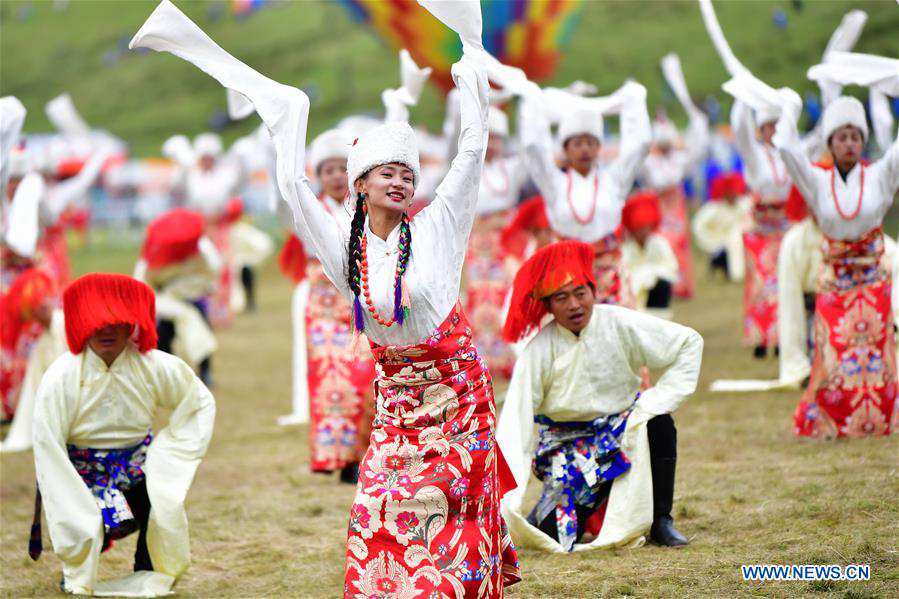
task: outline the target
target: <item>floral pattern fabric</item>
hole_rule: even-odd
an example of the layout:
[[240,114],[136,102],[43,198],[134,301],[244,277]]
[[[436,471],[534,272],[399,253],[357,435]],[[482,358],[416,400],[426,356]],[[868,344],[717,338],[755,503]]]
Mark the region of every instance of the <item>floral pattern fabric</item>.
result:
[[26,324],[21,332],[13,349],[8,349],[0,346],[0,401],[2,401],[2,410],[4,419],[12,419],[15,413],[21,388],[27,369],[28,362],[33,348],[44,331],[44,327],[35,320]]
[[512,479],[494,439],[496,417],[491,376],[472,341],[473,331],[457,305],[441,326],[421,344],[406,346],[371,346],[377,363],[376,397],[378,406],[368,450],[360,468],[360,478],[350,516],[344,594],[355,599],[385,598],[502,597],[504,587],[520,580],[517,554],[500,513],[501,481]]
[[533,466],[535,476],[544,483],[543,491],[529,518],[536,527],[551,513],[555,512],[559,544],[568,551],[572,551],[577,538],[578,521],[576,505],[591,508],[599,507],[601,486],[626,473],[630,468],[630,462],[620,449],[619,442],[627,423],[629,410],[619,414],[601,417],[589,422],[557,422],[543,416],[537,416],[534,421],[539,425],[537,444]]
[[356,355],[350,347],[353,333],[350,318],[351,308],[331,282],[326,278],[319,263],[313,260],[306,269],[310,287],[305,319],[306,327],[307,366],[310,409],[310,429],[309,440],[312,471],[331,472],[360,461],[366,449],[373,409],[373,395],[372,382],[375,376],[374,363],[370,356]]
[[235,283],[234,263],[230,240],[231,224],[222,222],[207,225],[207,234],[220,254],[223,265],[216,284],[209,306],[209,320],[214,328],[228,327],[232,322],[234,315],[231,307],[232,287]]
[[477,346],[488,363],[493,374],[509,380],[514,364],[514,354],[511,347],[502,338],[502,330],[506,297],[518,266],[517,262],[505,256],[501,246],[502,230],[508,220],[509,212],[505,211],[480,217],[475,221],[465,262],[465,275],[466,285],[465,308],[477,333]]
[[635,304],[635,300],[627,290],[631,287],[624,283],[621,271],[622,243],[620,234],[616,232],[608,235],[593,244],[595,252],[593,268],[596,285],[596,303],[618,305],[632,308]]
[[896,403],[896,354],[891,307],[891,275],[881,264],[884,245],[882,230],[878,228],[856,241],[825,240],[824,252],[825,262],[819,277],[815,311],[815,352],[809,384],[794,415],[794,429],[797,435],[826,438],[888,435],[899,426],[899,414]]
[[70,461],[95,498],[103,519],[107,539],[113,540],[124,537],[135,531],[138,525],[122,492],[130,489],[144,480],[143,466],[146,459],[147,452],[153,436],[149,434],[142,442],[134,447],[119,449],[103,449],[79,448],[72,445],[67,446]]
[[660,191],[659,196],[659,204],[661,215],[661,220],[658,232],[669,242],[677,258],[680,276],[673,288],[674,295],[683,298],[691,298],[695,292],[695,280],[693,268],[692,249],[687,202],[681,187],[676,186]]
[[780,246],[784,235],[789,225],[783,210],[783,204],[771,204],[754,197],[753,212],[753,224],[743,235],[746,268],[744,282],[744,340],[748,345],[769,347],[777,345],[777,310],[778,304],[777,263]]

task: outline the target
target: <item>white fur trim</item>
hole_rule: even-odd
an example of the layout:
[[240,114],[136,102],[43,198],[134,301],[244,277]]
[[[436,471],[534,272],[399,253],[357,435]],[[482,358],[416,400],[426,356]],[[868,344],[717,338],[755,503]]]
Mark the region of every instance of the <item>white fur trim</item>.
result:
[[416,187],[420,179],[420,167],[417,141],[414,132],[409,124],[404,122],[388,122],[371,129],[357,138],[351,147],[348,156],[348,181],[352,186],[357,179],[376,166],[391,163],[398,163],[406,165],[413,171]]
[[223,145],[220,136],[214,133],[208,132],[198,135],[194,140],[194,151],[197,157],[208,156],[218,157],[222,154]]
[[488,129],[491,134],[507,137],[509,134],[509,125],[507,115],[500,109],[494,106],[490,106],[488,113]]
[[28,258],[34,258],[39,232],[39,203],[44,193],[45,187],[42,177],[36,173],[31,173],[23,178],[16,190],[10,207],[6,230],[4,234],[4,243],[17,255]]
[[778,106],[770,105],[762,109],[756,110],[754,115],[756,126],[760,127],[765,124],[775,122],[780,118],[780,110]]
[[841,96],[830,103],[824,111],[822,118],[822,127],[823,139],[828,140],[836,130],[846,125],[851,125],[861,130],[864,142],[868,139],[868,128],[863,105],[858,99],[848,96]]
[[337,129],[331,129],[317,136],[312,143],[310,154],[310,161],[313,171],[317,171],[323,162],[329,159],[346,159],[349,152],[350,145],[352,141],[344,131]]
[[601,142],[603,138],[603,119],[602,114],[598,111],[579,109],[564,115],[561,119],[558,131],[558,138],[560,146],[564,146],[565,142],[571,138],[580,135],[591,135]]

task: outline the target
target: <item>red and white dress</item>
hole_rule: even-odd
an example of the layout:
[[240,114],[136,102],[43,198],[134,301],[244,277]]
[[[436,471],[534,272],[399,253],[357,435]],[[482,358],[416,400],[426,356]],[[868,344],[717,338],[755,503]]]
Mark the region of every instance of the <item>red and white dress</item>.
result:
[[795,413],[794,430],[798,435],[829,438],[891,434],[899,425],[896,397],[897,364],[891,307],[891,273],[880,263],[884,248],[882,222],[899,188],[899,141],[895,142],[880,160],[868,166],[858,162],[843,178],[835,168],[824,169],[812,165],[802,152],[795,124],[788,113],[779,121],[776,142],[792,177],[814,215],[825,237],[824,262],[818,282],[815,311],[815,352],[809,384]]
[[621,140],[618,157],[606,168],[594,167],[585,177],[573,169],[561,170],[555,164],[552,135],[546,115],[528,99],[522,103],[524,129],[521,133],[528,169],[545,202],[547,217],[551,228],[560,238],[577,240],[596,245],[595,273],[597,284],[597,293],[603,303],[629,303],[620,293],[626,288],[620,281],[621,237],[619,230],[622,209],[650,147],[651,131],[643,87],[637,86],[631,94],[623,94],[620,108]]

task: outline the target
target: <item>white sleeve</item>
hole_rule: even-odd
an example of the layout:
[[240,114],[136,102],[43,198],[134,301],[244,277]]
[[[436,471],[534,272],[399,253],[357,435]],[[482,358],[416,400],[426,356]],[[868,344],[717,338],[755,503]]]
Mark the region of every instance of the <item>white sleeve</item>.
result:
[[144,468],[148,494],[152,507],[147,537],[147,545],[155,571],[177,578],[188,568],[190,557],[188,523],[184,503],[197,468],[205,453],[212,436],[215,414],[215,402],[211,393],[187,364],[175,356],[153,349],[146,357],[153,359],[155,392],[158,405],[173,409],[167,426],[159,431],[149,448]]
[[630,364],[635,373],[644,366],[654,369],[666,369],[653,387],[642,392],[637,404],[643,411],[653,416],[674,412],[689,394],[695,393],[701,365],[703,346],[703,339],[696,331],[687,327],[646,314],[622,308],[615,311],[616,319]]
[[686,172],[684,174],[685,178],[707,155],[710,141],[710,135],[708,117],[699,110],[689,111],[689,124],[685,135],[686,157]]
[[462,59],[453,65],[452,72],[457,87],[460,91],[461,113],[461,128],[457,153],[443,181],[436,189],[434,200],[418,214],[413,222],[434,239],[447,239],[450,243],[435,243],[428,246],[433,258],[433,266],[456,281],[456,292],[476,209],[480,179],[487,139],[486,115],[488,103],[486,71],[474,60],[464,55]]
[[889,198],[893,198],[899,190],[899,133],[897,133],[897,138],[887,151],[875,164],[878,168],[882,168],[885,174],[884,181],[887,187],[885,196]]
[[641,85],[630,82],[621,88],[622,100],[620,114],[621,142],[619,148],[619,154],[611,164],[606,172],[618,185],[622,204],[634,183],[634,180],[648,153],[651,145],[652,135],[646,101],[646,89]]
[[740,100],[735,100],[730,113],[731,126],[734,136],[734,142],[747,173],[758,173],[761,165],[757,153],[757,142],[755,136],[755,126],[750,108]]
[[54,551],[63,563],[64,586],[67,591],[78,594],[90,594],[95,584],[103,535],[103,522],[95,499],[69,460],[66,446],[68,433],[77,403],[79,357],[67,353],[55,361],[44,375],[36,395],[33,424],[33,445],[36,475]]
[[815,184],[815,168],[808,159],[797,129],[797,122],[801,106],[797,107],[789,103],[783,103],[781,115],[776,126],[776,132],[772,140],[783,160],[786,169],[797,188],[816,217],[821,218]]
[[523,96],[520,103],[518,126],[521,143],[521,152],[524,158],[524,166],[537,187],[544,200],[548,210],[558,202],[556,182],[559,172],[554,156],[554,142],[548,118],[535,99]]
[[85,195],[96,180],[104,163],[110,155],[108,149],[102,148],[93,154],[81,169],[77,175],[50,188],[47,194],[47,208],[51,219],[54,224],[64,211],[74,202]]
[[201,255],[210,271],[214,273],[219,273],[224,266],[224,262],[220,253],[211,239],[204,235],[198,240],[198,248]]
[[721,214],[711,202],[707,202],[699,208],[693,217],[691,227],[693,238],[702,251],[708,254],[712,254],[724,248],[723,247],[714,232],[717,224],[716,220],[721,218]]
[[137,280],[142,282],[146,282],[146,275],[148,268],[147,262],[143,258],[139,258],[135,265],[132,277]]

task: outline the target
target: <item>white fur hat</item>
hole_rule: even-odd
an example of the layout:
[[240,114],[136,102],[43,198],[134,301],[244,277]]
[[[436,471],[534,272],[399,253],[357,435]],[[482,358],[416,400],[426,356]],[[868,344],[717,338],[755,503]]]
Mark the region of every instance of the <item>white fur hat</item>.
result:
[[312,143],[310,154],[310,163],[314,171],[317,171],[324,161],[337,158],[342,159],[346,159],[350,148],[351,140],[345,132],[339,129],[330,129],[317,136]]
[[764,108],[755,110],[754,116],[756,126],[760,127],[765,124],[773,122],[778,120],[781,112],[779,107],[774,105],[769,105]]
[[509,135],[509,126],[507,114],[500,109],[491,105],[488,112],[488,129],[491,134],[506,137]]
[[662,145],[671,145],[675,143],[679,135],[678,131],[674,124],[669,120],[665,119],[666,120],[656,120],[653,124],[652,130],[653,142]]
[[851,125],[859,129],[862,133],[863,140],[866,142],[868,138],[868,127],[864,107],[858,99],[848,96],[842,96],[832,101],[825,109],[822,118],[822,131],[823,137],[826,141],[838,129],[846,125]]
[[599,111],[579,109],[564,115],[560,122],[558,130],[558,138],[560,146],[564,146],[565,142],[571,138],[580,135],[591,135],[601,142],[603,138],[603,120],[602,115]]
[[353,185],[357,179],[373,168],[390,163],[397,163],[404,164],[413,171],[416,187],[420,179],[420,166],[417,140],[411,126],[405,122],[388,122],[369,130],[355,140],[349,150],[347,167],[349,184]]
[[38,173],[31,173],[23,179],[16,189],[11,205],[6,229],[3,233],[3,242],[14,252],[20,256],[28,258],[34,258],[39,232],[39,205],[45,189],[43,178]]
[[221,137],[214,133],[208,132],[198,135],[194,140],[194,151],[197,157],[208,156],[219,157],[223,148]]

